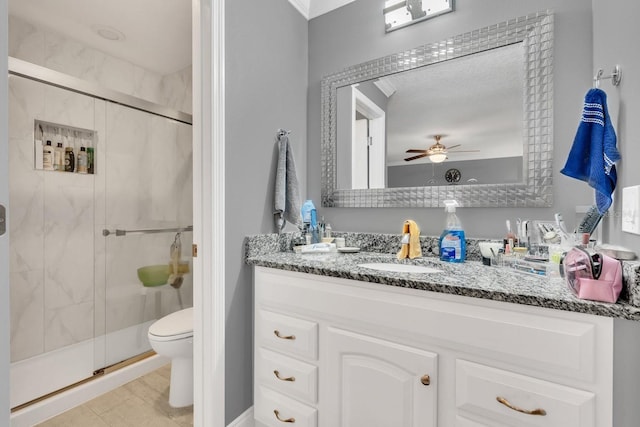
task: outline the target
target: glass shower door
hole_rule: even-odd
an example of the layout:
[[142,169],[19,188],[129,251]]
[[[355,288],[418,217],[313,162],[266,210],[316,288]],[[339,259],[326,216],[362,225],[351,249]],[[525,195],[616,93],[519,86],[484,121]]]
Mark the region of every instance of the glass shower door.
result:
[[[45,170],[39,160],[36,140],[42,138],[38,123],[49,122],[61,127],[89,129],[102,137],[103,130],[95,112],[103,109],[104,101],[11,74],[9,81],[9,159],[9,194],[11,205],[10,255],[9,260],[11,320],[11,406],[15,407],[89,377],[94,372],[94,245],[96,241],[94,218],[96,211],[94,206],[96,175],[82,174],[60,170]],[[54,140],[58,133],[45,135]]]
[[[103,178],[104,202],[103,245],[97,250],[104,251],[104,256],[95,257],[103,261],[97,268],[97,280],[103,279],[96,297],[103,300],[105,304],[96,304],[96,327],[103,339],[96,344],[101,348],[95,355],[104,358],[102,366],[110,366],[151,350],[147,337],[148,328],[157,319],[180,309],[192,306],[192,293],[191,256],[192,232],[184,229],[192,226],[192,133],[190,125],[113,103],[107,102],[105,114],[106,143],[98,149],[96,166],[97,173]],[[173,286],[167,282],[173,267],[170,248],[178,239],[182,247],[178,270],[182,278],[181,283]],[[145,269],[152,277],[139,276],[138,269]]]

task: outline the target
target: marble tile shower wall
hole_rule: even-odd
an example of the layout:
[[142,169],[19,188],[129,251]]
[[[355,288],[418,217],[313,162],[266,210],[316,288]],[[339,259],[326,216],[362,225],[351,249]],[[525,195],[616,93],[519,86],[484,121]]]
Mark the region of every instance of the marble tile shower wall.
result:
[[[169,262],[169,248],[175,235],[169,233],[120,237],[102,235],[102,228],[147,228],[184,226],[192,223],[191,127],[124,107],[11,75],[9,84],[10,192],[11,237],[10,268],[11,298],[11,360],[15,362],[146,321],[180,308],[176,290],[168,286],[152,289],[144,289],[137,280],[136,269],[143,265]],[[35,170],[33,166],[33,119],[96,130],[98,137],[96,147],[97,171],[94,176]],[[10,42],[15,50],[10,55],[53,68],[64,65],[63,72],[90,79],[108,74],[90,72],[87,57],[96,58],[95,54],[68,41],[56,47],[51,37],[12,17]],[[142,97],[150,86],[143,81],[154,81],[153,96],[174,97],[163,104],[175,107],[190,105],[190,74],[186,72],[158,80],[142,78],[143,70],[132,72],[117,67],[122,78],[120,90],[126,89],[132,74],[131,94]],[[184,306],[192,305],[192,276],[187,274],[180,290]],[[188,256],[192,233],[184,233],[182,239],[184,257]],[[45,55],[45,46],[52,48],[49,56]],[[120,64],[116,58],[103,63]]]
[[[173,227],[190,225],[192,220],[191,126],[21,78],[12,76],[10,80],[10,132],[11,288],[12,360],[16,361],[89,339],[96,335],[113,332],[180,309],[177,292],[168,286],[153,290],[143,289],[136,276],[136,269],[142,265],[167,263],[174,234],[164,233],[155,235],[103,236],[102,229],[136,229]],[[95,130],[98,136],[96,149],[97,169],[95,176],[36,170],[33,166],[33,118]],[[180,291],[185,306],[192,305],[192,276],[187,274]],[[191,233],[183,233],[183,253],[186,258],[192,239]],[[158,298],[147,298],[152,293]]]
[[93,246],[94,218],[97,212],[94,206],[94,182],[91,175],[48,172],[34,169],[33,134],[34,118],[104,132],[104,123],[96,119],[105,115],[95,115],[96,102],[91,98],[12,76],[9,85],[9,119],[10,209],[11,221],[10,232],[11,350],[12,360],[19,360],[90,338],[93,334],[93,297],[94,257]]
[[48,29],[38,27],[20,18],[9,15],[9,56],[23,60],[125,93],[188,113],[192,113],[192,101],[191,90],[192,86],[191,67],[169,75],[161,75],[119,58],[108,55],[101,51],[88,47],[77,41],[68,38]]

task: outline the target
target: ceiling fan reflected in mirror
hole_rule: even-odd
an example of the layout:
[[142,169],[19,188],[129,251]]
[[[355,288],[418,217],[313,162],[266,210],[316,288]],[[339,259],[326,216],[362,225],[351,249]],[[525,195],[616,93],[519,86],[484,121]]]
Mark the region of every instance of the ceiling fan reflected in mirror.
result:
[[[439,163],[444,162],[448,158],[447,154],[454,148],[458,147],[462,144],[458,144],[448,147],[444,146],[440,141],[445,135],[438,134],[431,136],[437,142],[426,149],[410,149],[405,152],[408,153],[421,153],[414,156],[406,158],[403,160],[408,161],[416,160],[427,156],[432,163]],[[480,150],[456,150],[452,152],[477,152]]]

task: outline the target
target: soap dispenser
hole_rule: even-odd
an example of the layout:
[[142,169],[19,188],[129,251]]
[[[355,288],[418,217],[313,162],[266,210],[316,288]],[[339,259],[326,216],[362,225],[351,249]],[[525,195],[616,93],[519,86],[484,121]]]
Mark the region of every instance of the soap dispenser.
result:
[[303,223],[307,225],[308,226],[310,226],[311,222],[311,210],[315,210],[315,206],[312,200],[308,199],[303,204],[301,208],[301,215]]
[[439,240],[440,252],[440,259],[443,261],[460,263],[465,261],[466,255],[466,240],[464,231],[461,223],[456,214],[456,208],[459,204],[454,200],[445,200],[446,222],[445,228],[442,233]]

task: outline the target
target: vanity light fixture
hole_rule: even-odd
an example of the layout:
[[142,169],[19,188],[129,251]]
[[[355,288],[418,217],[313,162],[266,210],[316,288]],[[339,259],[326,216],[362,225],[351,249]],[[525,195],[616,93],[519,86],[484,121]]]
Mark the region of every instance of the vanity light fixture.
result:
[[384,6],[383,13],[385,17],[385,31],[389,32],[436,16],[453,11],[453,0],[387,0]]

